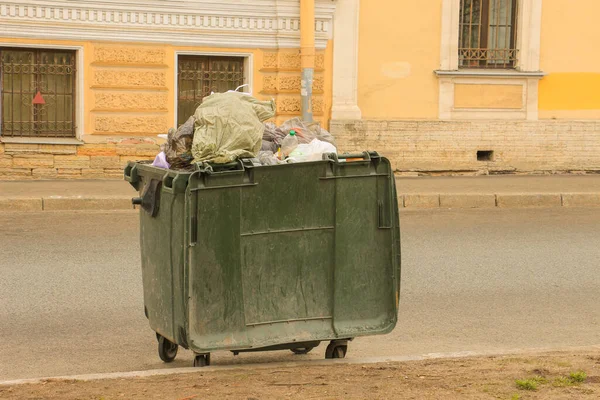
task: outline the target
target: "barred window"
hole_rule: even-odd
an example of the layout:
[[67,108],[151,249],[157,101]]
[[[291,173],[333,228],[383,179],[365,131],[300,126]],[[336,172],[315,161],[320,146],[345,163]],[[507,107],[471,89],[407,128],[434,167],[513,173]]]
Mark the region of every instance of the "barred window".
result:
[[233,90],[244,84],[244,57],[193,56],[183,55],[178,57],[178,115],[177,120],[179,125],[183,124],[193,114],[204,98],[214,92],[225,92],[229,90]]
[[75,118],[75,91],[76,61],[75,51],[63,50],[12,48],[0,48],[0,68],[1,94],[0,99],[1,135],[15,137],[75,137],[76,133]]
[[459,42],[459,67],[464,68],[515,68],[517,59],[516,38],[517,28],[516,24],[517,8],[517,0],[461,0]]

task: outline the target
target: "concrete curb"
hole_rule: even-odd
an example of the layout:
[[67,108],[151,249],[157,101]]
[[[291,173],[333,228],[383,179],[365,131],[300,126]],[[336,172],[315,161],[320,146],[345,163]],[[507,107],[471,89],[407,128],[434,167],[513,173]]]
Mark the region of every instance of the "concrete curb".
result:
[[[500,193],[496,194],[486,193],[423,193],[399,195],[398,200],[400,209],[429,209],[444,208],[474,209],[485,208],[518,208],[541,207],[593,207],[600,206],[600,193]],[[29,212],[52,211],[105,211],[134,210],[135,208],[131,203],[131,196],[56,196],[36,197],[19,196],[15,197],[0,197],[0,212]]]
[[416,355],[358,358],[350,358],[330,360],[312,360],[278,363],[245,364],[214,366],[199,368],[190,367],[176,368],[166,368],[153,370],[122,372],[46,377],[0,381],[0,387],[27,384],[37,384],[50,381],[92,381],[112,379],[125,379],[142,378],[180,374],[203,373],[216,373],[222,371],[246,369],[271,369],[292,368],[304,366],[319,366],[337,364],[377,364],[381,363],[457,359],[472,357],[482,357],[542,354],[564,352],[587,351],[600,348],[599,344],[589,346],[577,346],[553,348],[522,348],[506,350],[476,351],[466,351],[443,353],[431,353]]
[[54,211],[83,210],[131,210],[134,208],[132,204],[131,197],[113,196],[100,196],[78,197],[70,197],[50,196],[52,197],[43,198],[43,210]]
[[49,196],[47,197],[16,197],[4,198],[0,197],[0,211],[13,212],[29,212],[52,211],[105,211],[128,210],[134,210],[131,200],[132,196]]
[[600,193],[501,193],[497,194],[455,193],[423,193],[419,194],[407,194],[398,196],[399,208],[410,209],[458,208],[464,209],[467,208],[519,208],[542,207],[591,207],[600,206]]

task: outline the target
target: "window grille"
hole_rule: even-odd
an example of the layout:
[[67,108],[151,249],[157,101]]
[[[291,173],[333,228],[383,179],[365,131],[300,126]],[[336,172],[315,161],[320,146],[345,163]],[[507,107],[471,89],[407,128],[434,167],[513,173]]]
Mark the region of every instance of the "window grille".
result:
[[75,119],[76,71],[76,51],[61,50],[0,48],[1,96],[1,135],[15,137],[75,137],[76,133]]
[[461,0],[459,42],[459,68],[515,68],[517,60],[516,38],[517,28],[516,24],[517,8],[517,0]]
[[229,90],[233,90],[244,84],[244,57],[236,57],[198,56],[186,56],[178,56],[178,125],[183,124],[193,114],[204,98],[214,92],[225,92]]

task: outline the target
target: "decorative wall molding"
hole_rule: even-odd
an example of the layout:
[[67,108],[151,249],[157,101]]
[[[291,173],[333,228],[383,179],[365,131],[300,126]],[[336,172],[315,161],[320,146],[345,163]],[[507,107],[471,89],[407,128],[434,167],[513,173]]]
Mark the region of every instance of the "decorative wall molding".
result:
[[[443,0],[442,7],[442,22],[441,37],[440,70],[434,71],[439,79],[439,119],[519,119],[536,120],[538,116],[538,82],[545,74],[539,70],[540,66],[540,47],[542,4],[543,0],[518,0],[517,37],[517,46],[519,53],[517,68],[513,70],[471,70],[458,68],[459,25],[460,19],[460,0]],[[460,83],[513,85],[517,83],[523,86],[523,109],[519,110],[487,109],[459,110],[454,107],[454,85]]]
[[[0,26],[5,36],[23,38],[35,38],[73,40],[131,41],[147,43],[162,43],[214,47],[263,48],[298,48],[300,43],[299,0],[256,0],[252,1],[234,0],[215,1],[211,0],[150,0],[138,5],[113,0],[95,1],[56,1],[32,0],[28,1],[7,1],[0,3]],[[318,49],[324,49],[331,37],[336,2],[329,0],[316,0],[315,44]]]
[[358,105],[358,65],[359,31],[360,0],[338,0],[338,6],[335,15],[334,47],[333,78],[332,119],[341,119],[346,120],[361,119],[361,111]]
[[[260,71],[274,72],[287,71],[294,71],[301,72],[301,61],[300,50],[295,51],[265,52],[263,54],[263,63]],[[315,56],[315,71],[323,72],[325,66],[325,53],[317,53]]]
[[[295,75],[263,74],[263,86],[262,93],[268,94],[287,93],[301,93],[301,76]],[[323,75],[318,75],[314,77],[313,86],[313,94],[324,94],[324,86],[325,80]]]
[[[277,107],[277,116],[286,115],[290,115],[299,116],[301,113],[301,106],[302,100],[300,96],[282,95],[278,96],[276,101]],[[322,116],[324,112],[324,102],[322,96],[315,96],[313,99],[313,110],[314,114],[318,116]]]
[[542,7],[543,0],[521,0],[519,3],[518,28],[517,46],[520,50],[518,62],[518,69],[521,71],[540,71],[541,33]]
[[[539,77],[532,77],[516,75],[512,77],[507,76],[503,77],[467,76],[439,76],[440,91],[439,110],[439,119],[445,120],[537,120],[538,116],[538,108],[537,106]],[[513,86],[518,85],[522,86],[522,105],[519,109],[501,108],[459,108],[455,103],[455,91],[456,85],[492,85]]]
[[441,42],[441,50],[440,59],[441,61],[440,70],[458,70],[458,64],[459,32],[460,10],[460,0],[443,0],[442,7],[442,19]]

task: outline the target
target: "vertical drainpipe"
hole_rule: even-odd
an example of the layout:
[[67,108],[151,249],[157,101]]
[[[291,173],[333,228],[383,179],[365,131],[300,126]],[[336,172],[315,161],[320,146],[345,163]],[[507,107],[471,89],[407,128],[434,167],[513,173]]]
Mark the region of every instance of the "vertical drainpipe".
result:
[[313,122],[313,112],[312,93],[314,72],[315,60],[315,4],[314,0],[300,0],[300,5],[301,61],[302,72],[301,83],[302,109],[302,117],[304,121]]

